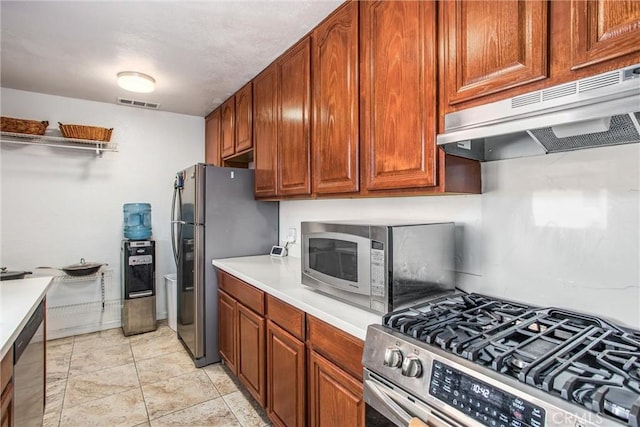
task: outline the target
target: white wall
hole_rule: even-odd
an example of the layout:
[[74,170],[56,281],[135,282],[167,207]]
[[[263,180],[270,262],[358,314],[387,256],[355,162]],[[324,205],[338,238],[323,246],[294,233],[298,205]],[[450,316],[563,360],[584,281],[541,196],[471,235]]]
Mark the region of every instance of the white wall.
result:
[[[151,202],[153,238],[156,242],[156,277],[158,318],[165,318],[167,310],[163,276],[175,270],[170,244],[170,208],[174,172],[204,159],[204,118],[149,110],[1,88],[1,114],[6,116],[50,121],[49,131],[57,131],[57,122],[114,127],[111,141],[118,144],[118,153],[105,153],[98,159],[93,152],[1,143],[0,264],[14,270],[30,270],[39,266],[59,267],[79,262],[81,256],[88,261],[108,263],[112,273],[106,283],[107,299],[118,299],[121,294],[120,269],[120,243],[123,237],[123,204],[130,202]],[[49,294],[49,306],[79,303],[100,298],[99,283],[78,282],[56,285]],[[66,316],[75,316],[71,310]],[[94,322],[87,317],[84,322]]]
[[[457,281],[460,288],[546,306],[559,306],[594,313],[640,328],[640,171],[640,144],[633,144],[482,164],[483,195],[298,201],[280,202],[280,234],[283,241],[289,227],[296,227],[299,239],[300,221],[321,219],[407,218],[448,219],[457,222]],[[57,129],[57,122],[115,127],[112,140],[119,144],[119,151],[97,158],[89,152],[2,143],[0,154],[0,264],[9,268],[29,270],[39,266],[64,266],[84,259],[108,263],[113,272],[107,284],[107,299],[120,298],[120,242],[122,238],[122,204],[129,202],[152,203],[153,237],[157,243],[158,317],[166,317],[166,308],[163,275],[175,271],[171,253],[169,220],[173,173],[204,158],[204,122],[202,118],[53,96],[1,88],[1,115],[50,121],[50,129]],[[58,285],[49,295],[50,305],[74,304],[99,298],[99,284],[79,282]],[[62,314],[81,322],[93,322],[89,315],[77,317],[73,312]],[[300,257],[299,242],[291,247],[290,255]]]
[[[563,307],[604,316],[640,329],[640,172],[640,143],[519,159],[482,163],[483,194],[472,196],[440,196],[396,198],[296,201],[280,202],[280,239],[284,240],[289,227],[296,227],[299,236],[301,221],[332,219],[401,218],[448,219],[456,222],[456,265],[458,286],[462,289],[521,301],[536,305]],[[291,256],[300,257],[299,241],[290,250]]]

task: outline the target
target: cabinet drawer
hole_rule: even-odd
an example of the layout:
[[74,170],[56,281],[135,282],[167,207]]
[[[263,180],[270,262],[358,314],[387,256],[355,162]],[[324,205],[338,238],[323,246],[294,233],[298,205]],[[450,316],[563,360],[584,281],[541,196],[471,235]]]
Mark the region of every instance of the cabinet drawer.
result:
[[0,371],[0,375],[1,383],[0,392],[5,389],[12,377],[13,371],[13,348],[11,348],[4,357],[1,362]]
[[269,319],[288,332],[300,340],[304,341],[305,337],[305,313],[298,309],[270,295],[267,295],[266,304],[266,314]]
[[226,292],[238,301],[247,307],[259,314],[264,315],[264,292],[261,291],[235,277],[221,271],[219,271],[218,279],[219,283],[219,288]]
[[362,382],[362,359],[364,342],[320,320],[310,315],[307,315],[307,344],[309,348],[324,356]]

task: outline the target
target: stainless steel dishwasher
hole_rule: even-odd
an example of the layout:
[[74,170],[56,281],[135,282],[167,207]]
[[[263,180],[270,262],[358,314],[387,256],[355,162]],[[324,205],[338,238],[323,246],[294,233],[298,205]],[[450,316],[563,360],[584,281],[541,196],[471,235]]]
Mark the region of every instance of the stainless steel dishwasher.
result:
[[14,405],[15,421],[13,425],[23,427],[42,426],[45,400],[45,381],[44,370],[45,366],[44,317],[44,302],[41,302],[17,338],[14,344]]

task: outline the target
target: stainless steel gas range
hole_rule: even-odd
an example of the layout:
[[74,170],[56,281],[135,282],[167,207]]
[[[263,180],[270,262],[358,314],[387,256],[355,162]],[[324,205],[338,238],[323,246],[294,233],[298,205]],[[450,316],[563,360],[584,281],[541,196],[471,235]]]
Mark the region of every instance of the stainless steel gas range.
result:
[[477,294],[459,293],[384,315],[382,325],[368,326],[363,362],[368,425],[383,424],[388,421],[405,426],[415,417],[432,426],[538,427],[549,426],[577,427],[640,426],[640,331],[629,330],[598,318],[559,309],[542,309]]

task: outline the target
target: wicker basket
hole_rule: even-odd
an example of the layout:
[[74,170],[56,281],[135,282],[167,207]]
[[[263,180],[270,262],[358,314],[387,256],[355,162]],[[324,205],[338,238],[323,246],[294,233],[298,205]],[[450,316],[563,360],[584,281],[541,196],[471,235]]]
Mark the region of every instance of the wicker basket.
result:
[[64,137],[69,138],[102,141],[110,141],[113,128],[109,129],[101,127],[97,127],[71,124],[63,124],[59,122],[59,127],[61,132]]
[[2,116],[0,119],[0,127],[1,131],[6,132],[37,135],[44,135],[46,129],[49,123],[48,121],[40,121],[21,119],[6,117]]

